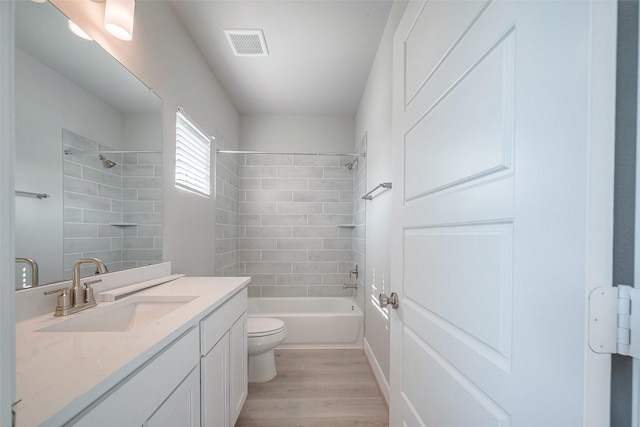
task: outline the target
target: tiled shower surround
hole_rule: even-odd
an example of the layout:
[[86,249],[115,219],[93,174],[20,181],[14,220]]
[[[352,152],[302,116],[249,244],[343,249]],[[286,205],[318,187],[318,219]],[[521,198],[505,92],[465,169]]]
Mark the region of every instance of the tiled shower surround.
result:
[[[150,153],[104,154],[108,158],[116,162],[116,166],[107,169],[96,154],[82,154],[64,155],[64,227],[63,231],[64,267],[64,278],[70,279],[74,261],[83,257],[95,257],[101,259],[112,272],[162,261],[162,153]],[[91,140],[63,129],[63,148],[77,152],[82,151],[113,150]],[[90,274],[95,268],[87,265],[83,274]]]
[[239,274],[239,220],[238,216],[239,208],[239,167],[237,154],[218,153],[216,160],[216,196],[217,200],[216,207],[216,276],[222,276],[233,277]]
[[[353,252],[353,260],[354,264],[358,265],[359,271],[357,282],[358,284],[356,298],[359,303],[360,307],[364,307],[366,275],[366,205],[368,202],[361,198],[368,191],[367,187],[366,174],[367,169],[366,165],[367,157],[360,157],[357,163],[353,168],[354,180],[353,200],[354,206],[354,211]],[[366,152],[367,136],[365,134],[356,150],[358,152]]]
[[239,274],[251,276],[250,296],[324,296],[353,295],[353,289],[343,290],[343,284],[355,282],[348,274],[354,265],[353,239],[354,235],[354,170],[350,171],[343,165],[353,159],[348,157],[263,154],[239,155]]

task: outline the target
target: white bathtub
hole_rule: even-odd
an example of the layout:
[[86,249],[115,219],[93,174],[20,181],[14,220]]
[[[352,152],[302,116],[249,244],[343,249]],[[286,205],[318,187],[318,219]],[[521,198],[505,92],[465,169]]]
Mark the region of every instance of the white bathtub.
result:
[[248,316],[253,317],[271,317],[281,319],[287,327],[287,338],[278,348],[362,348],[364,331],[363,313],[351,297],[284,297],[282,298],[249,298],[248,307]]

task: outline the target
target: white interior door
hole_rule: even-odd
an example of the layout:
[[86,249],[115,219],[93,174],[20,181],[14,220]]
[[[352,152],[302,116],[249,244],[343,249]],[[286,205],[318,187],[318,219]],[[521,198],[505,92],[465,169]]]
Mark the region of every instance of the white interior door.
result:
[[394,43],[394,169],[393,178],[394,216],[392,238],[392,289],[400,295],[399,308],[391,311],[391,426],[603,426],[609,423],[609,391],[610,357],[593,354],[587,344],[587,299],[590,289],[611,281],[615,83],[616,2],[588,1],[434,1],[410,2],[396,33]]

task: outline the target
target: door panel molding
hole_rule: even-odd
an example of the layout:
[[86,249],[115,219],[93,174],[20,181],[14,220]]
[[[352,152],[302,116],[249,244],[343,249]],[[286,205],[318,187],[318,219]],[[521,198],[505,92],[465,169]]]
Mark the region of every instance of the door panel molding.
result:
[[404,298],[415,302],[447,323],[454,329],[476,341],[479,346],[488,348],[508,360],[511,343],[512,278],[513,227],[511,223],[468,225],[463,226],[405,230],[404,245],[405,259],[403,276],[405,281]]
[[[404,359],[403,364],[407,366],[419,366],[406,372],[403,382],[411,392],[405,392],[406,399],[410,402],[426,425],[441,426],[447,426],[452,425],[450,420],[455,419],[455,425],[464,426],[487,426],[492,425],[502,427],[510,426],[510,416],[498,403],[480,389],[467,377],[443,357],[431,346],[407,328],[404,332],[405,355],[411,356]],[[436,388],[420,387],[431,382],[439,386]],[[412,360],[412,357],[420,360]]]
[[[486,1],[468,2],[456,2],[426,1],[423,5],[415,21],[408,32],[403,42],[406,58],[405,73],[405,108],[408,108],[413,100],[445,61],[461,42],[485,10],[490,2]],[[439,44],[436,48],[423,50],[420,41],[425,39],[437,37]],[[438,16],[439,20],[429,19],[433,16]]]

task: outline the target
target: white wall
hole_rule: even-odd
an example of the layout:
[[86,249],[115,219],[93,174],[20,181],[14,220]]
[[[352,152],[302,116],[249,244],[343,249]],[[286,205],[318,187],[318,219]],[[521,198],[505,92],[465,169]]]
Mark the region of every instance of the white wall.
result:
[[320,152],[347,153],[352,151],[354,140],[354,117],[350,115],[256,115],[246,114],[241,116],[240,124],[241,146],[242,150],[301,152]]
[[17,190],[51,194],[49,199],[25,197],[16,197],[16,257],[26,257],[35,259],[39,266],[39,283],[48,283],[63,279],[63,189],[62,128],[70,130],[83,136],[116,149],[123,149],[123,118],[122,114],[17,48],[16,50],[16,76],[15,80],[16,100],[16,151],[15,184]]
[[[361,136],[367,133],[367,181],[369,188],[376,183],[390,181],[392,175],[391,150],[392,88],[392,37],[406,6],[406,2],[396,2],[393,7],[364,92],[356,118],[356,135]],[[374,364],[378,365],[384,378],[377,378],[383,388],[388,387],[389,375],[389,323],[387,318],[371,299],[371,295],[377,296],[381,291],[389,294],[390,260],[390,251],[391,191],[381,192],[373,201],[368,201],[366,207],[366,274],[365,315],[365,338],[375,359]]]
[[125,42],[114,38],[103,30],[104,4],[90,1],[52,0],[64,12],[160,96],[163,100],[163,144],[164,160],[163,191],[163,258],[172,262],[173,271],[195,275],[215,275],[215,197],[205,198],[174,188],[175,141],[175,111],[178,106],[184,107],[190,116],[200,124],[206,131],[223,135],[225,148],[237,148],[239,117],[236,110],[176,16],[168,2],[136,2],[133,41]]
[[160,116],[156,113],[129,113],[124,117],[123,130],[123,140],[129,150],[159,150],[162,139],[162,121]]

